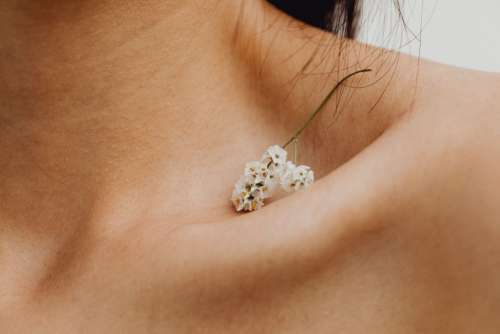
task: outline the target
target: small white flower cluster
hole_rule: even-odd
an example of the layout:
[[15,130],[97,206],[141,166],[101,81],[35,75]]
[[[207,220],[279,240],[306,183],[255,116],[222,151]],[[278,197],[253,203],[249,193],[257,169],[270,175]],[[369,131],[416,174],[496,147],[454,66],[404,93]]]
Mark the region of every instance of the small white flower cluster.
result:
[[269,198],[276,189],[279,184],[283,190],[289,192],[296,191],[305,188],[314,182],[314,172],[307,166],[297,166],[290,161],[287,161],[287,153],[281,146],[275,145],[268,148],[262,157],[260,161],[253,161],[246,164],[243,175],[236,184],[231,199],[237,211],[252,211],[260,209],[264,204],[264,199]]

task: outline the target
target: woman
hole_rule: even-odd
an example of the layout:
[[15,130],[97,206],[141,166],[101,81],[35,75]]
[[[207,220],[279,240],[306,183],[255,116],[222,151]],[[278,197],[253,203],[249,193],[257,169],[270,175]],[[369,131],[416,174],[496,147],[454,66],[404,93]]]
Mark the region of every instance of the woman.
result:
[[[338,2],[331,16],[336,35],[293,19],[266,1],[194,0],[101,1],[7,0],[0,4],[1,207],[0,333],[498,333],[500,326],[500,206],[500,113],[496,104],[500,76],[448,67],[360,44],[341,36],[354,28],[351,2]],[[347,80],[302,134],[296,161],[313,167],[318,181],[306,190],[267,202],[265,207],[252,213],[237,213],[228,199],[246,161],[257,159],[268,146],[285,142],[303,124],[336,83],[349,74],[362,69],[371,69]]]

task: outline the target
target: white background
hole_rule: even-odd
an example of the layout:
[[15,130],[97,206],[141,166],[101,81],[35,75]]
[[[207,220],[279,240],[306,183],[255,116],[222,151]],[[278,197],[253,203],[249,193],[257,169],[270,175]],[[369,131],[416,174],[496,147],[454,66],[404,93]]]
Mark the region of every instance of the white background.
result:
[[405,29],[397,16],[393,0],[364,0],[363,14],[361,24],[360,39],[371,44],[396,49],[425,58],[452,65],[480,70],[500,72],[500,0],[399,0],[403,7],[404,16],[409,29]]

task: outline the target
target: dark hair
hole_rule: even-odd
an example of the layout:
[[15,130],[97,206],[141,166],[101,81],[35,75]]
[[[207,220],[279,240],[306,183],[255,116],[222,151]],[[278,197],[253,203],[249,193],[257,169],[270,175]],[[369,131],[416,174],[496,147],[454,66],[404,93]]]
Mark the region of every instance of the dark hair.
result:
[[353,38],[356,33],[357,20],[360,9],[358,8],[360,4],[360,0],[268,0],[268,2],[292,16],[306,23],[316,27],[336,33],[345,37]]

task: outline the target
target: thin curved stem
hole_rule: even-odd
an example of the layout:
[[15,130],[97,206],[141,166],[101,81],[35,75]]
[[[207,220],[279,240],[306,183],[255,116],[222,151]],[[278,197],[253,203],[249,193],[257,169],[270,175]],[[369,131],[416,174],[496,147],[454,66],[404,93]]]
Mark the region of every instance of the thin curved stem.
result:
[[349,79],[354,76],[361,73],[371,72],[371,69],[364,69],[352,73],[348,75],[338,82],[329,93],[321,103],[318,108],[314,111],[305,123],[282,147],[285,149],[289,144],[298,139],[298,138],[302,133],[314,119],[323,109],[334,94],[341,85]]

